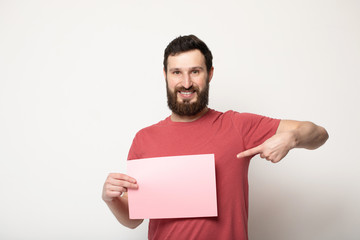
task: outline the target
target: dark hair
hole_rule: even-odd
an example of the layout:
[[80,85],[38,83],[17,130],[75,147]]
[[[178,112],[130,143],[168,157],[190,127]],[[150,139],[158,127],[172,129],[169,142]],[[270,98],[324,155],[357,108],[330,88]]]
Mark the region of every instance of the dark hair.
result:
[[212,67],[212,61],[213,57],[211,52],[207,46],[204,42],[194,35],[189,35],[187,36],[179,36],[169,43],[164,52],[164,58],[163,62],[164,68],[166,73],[167,71],[167,62],[169,55],[173,56],[179,53],[180,53],[196,49],[200,50],[203,55],[204,55],[207,69],[208,73]]

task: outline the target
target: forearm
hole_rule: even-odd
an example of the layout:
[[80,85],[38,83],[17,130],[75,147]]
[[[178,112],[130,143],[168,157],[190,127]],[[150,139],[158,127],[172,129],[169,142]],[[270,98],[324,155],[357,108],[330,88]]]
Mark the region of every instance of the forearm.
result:
[[274,163],[278,162],[286,156],[289,151],[293,148],[298,148],[315,149],[319,147],[326,142],[328,138],[328,134],[326,130],[322,127],[318,126],[311,122],[305,122],[290,120],[281,120],[275,135],[268,139],[260,145],[242,152],[237,155],[238,158],[249,157],[255,155],[259,153],[261,158],[265,158],[270,161]]
[[291,131],[293,135],[293,147],[296,148],[316,149],[317,148],[324,144],[328,138],[329,137],[327,132],[323,127],[315,125],[314,123],[310,122],[298,122],[298,125],[292,130]]
[[128,201],[127,196],[124,196],[119,198],[115,198],[111,201],[105,201],[111,211],[119,222],[123,225],[129,228],[133,229],[140,225],[143,221],[143,219],[131,219],[129,218]]

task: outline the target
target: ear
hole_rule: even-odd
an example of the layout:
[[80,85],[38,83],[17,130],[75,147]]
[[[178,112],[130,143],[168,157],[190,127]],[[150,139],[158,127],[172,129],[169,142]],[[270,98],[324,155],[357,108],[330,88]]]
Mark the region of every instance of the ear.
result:
[[166,81],[166,79],[167,75],[165,74],[167,74],[165,70],[165,68],[163,68],[163,74]]
[[210,69],[208,74],[209,78],[209,82],[210,82],[213,76],[214,68],[215,67],[211,67],[211,69]]

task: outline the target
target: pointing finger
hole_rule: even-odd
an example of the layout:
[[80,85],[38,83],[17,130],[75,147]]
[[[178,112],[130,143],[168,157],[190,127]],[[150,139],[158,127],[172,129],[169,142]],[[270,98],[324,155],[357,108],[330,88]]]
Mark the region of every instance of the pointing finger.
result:
[[259,145],[259,146],[249,149],[238,154],[237,153],[237,158],[242,158],[252,156],[258,154],[262,152],[262,145]]

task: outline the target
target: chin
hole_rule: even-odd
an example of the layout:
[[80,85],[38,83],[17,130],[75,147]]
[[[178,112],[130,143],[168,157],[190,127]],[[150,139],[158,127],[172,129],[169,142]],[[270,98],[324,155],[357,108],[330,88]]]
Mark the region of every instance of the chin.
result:
[[196,102],[198,100],[196,99],[191,99],[190,101],[186,100],[178,99],[177,103],[178,102],[180,104],[191,104]]

